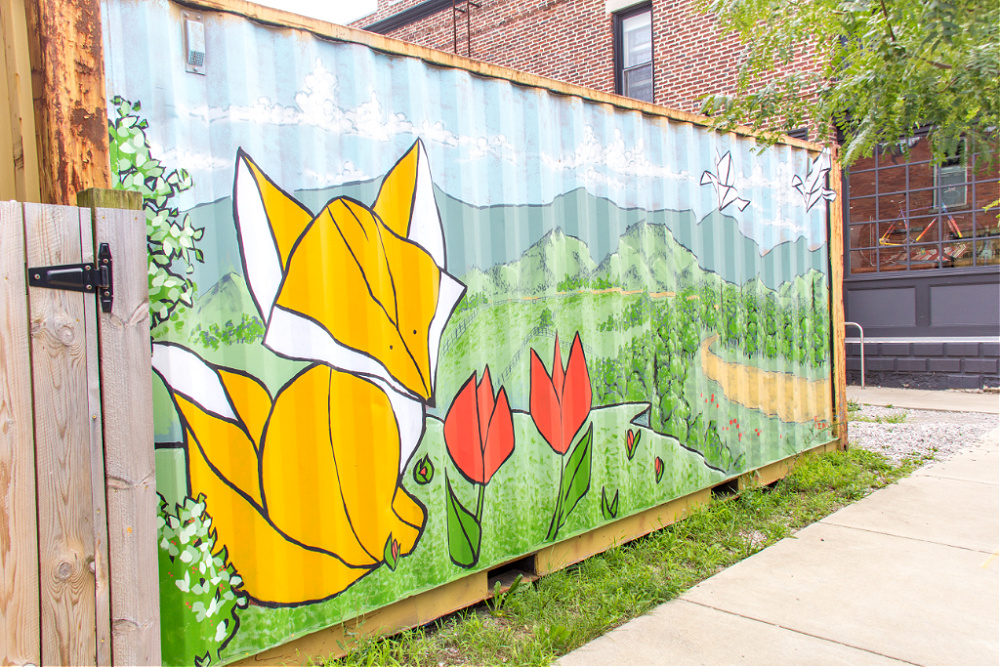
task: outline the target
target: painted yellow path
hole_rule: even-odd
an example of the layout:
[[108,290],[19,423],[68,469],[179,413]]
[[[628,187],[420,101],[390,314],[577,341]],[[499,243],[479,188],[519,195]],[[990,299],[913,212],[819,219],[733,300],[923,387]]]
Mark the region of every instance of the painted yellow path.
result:
[[768,371],[734,362],[728,362],[711,352],[711,346],[718,338],[717,334],[702,341],[700,353],[702,369],[706,377],[718,383],[727,399],[749,408],[759,410],[787,422],[831,421],[832,417],[832,388],[830,378],[811,380],[783,372]]

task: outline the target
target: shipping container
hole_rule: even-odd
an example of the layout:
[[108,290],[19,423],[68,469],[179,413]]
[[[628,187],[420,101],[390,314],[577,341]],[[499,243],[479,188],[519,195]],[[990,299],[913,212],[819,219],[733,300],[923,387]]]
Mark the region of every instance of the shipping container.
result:
[[748,132],[713,132],[703,119],[248,5],[104,0],[102,11],[112,170],[117,186],[143,192],[149,240],[163,664],[229,663],[479,574],[684,498],[837,440],[832,349],[830,219],[837,196],[828,152],[792,139],[764,149]]

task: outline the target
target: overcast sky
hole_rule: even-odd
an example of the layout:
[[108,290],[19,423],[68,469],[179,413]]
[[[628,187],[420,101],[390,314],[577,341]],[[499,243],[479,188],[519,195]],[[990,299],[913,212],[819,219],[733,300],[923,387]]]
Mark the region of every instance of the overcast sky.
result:
[[253,0],[259,4],[334,23],[345,25],[370,14],[374,13],[377,7],[377,0]]

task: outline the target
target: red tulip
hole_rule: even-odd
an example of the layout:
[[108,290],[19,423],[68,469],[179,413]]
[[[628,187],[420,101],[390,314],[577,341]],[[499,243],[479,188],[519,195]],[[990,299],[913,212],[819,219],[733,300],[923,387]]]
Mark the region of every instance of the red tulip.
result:
[[580,337],[577,332],[572,345],[565,371],[562,365],[558,336],[556,340],[551,377],[533,348],[531,352],[530,391],[530,413],[535,424],[542,436],[555,451],[561,455],[567,452],[573,440],[588,418],[592,405],[592,388]]
[[444,424],[444,435],[448,450],[457,467],[470,481],[485,485],[512,453],[514,448],[514,435],[511,411],[505,390],[502,386],[494,400],[491,378],[487,365],[481,381],[477,384],[475,371],[457,394],[447,414]]

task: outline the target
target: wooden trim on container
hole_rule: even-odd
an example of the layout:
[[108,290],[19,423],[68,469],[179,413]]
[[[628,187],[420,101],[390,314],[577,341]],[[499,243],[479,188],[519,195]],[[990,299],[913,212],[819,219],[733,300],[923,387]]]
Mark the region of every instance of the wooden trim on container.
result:
[[795,455],[742,474],[737,478],[739,491],[756,487],[767,486],[783,478],[789,474],[803,457],[825,454],[840,449],[839,438],[828,442]]
[[[186,7],[233,14],[264,24],[307,31],[323,39],[356,43],[386,53],[417,58],[432,65],[458,68],[481,76],[506,80],[514,84],[542,88],[558,94],[578,97],[590,101],[680,122],[685,122],[710,129],[712,121],[710,117],[628,98],[489,63],[383,36],[379,34],[302,16],[240,0],[173,0],[176,4]],[[823,145],[782,135],[777,143],[818,152],[824,149]],[[762,134],[744,126],[739,126],[731,131],[738,136],[754,138]]]
[[844,210],[842,169],[839,160],[838,150],[835,146],[831,156],[831,170],[828,177],[830,181],[829,186],[836,194],[836,198],[828,205],[828,244],[830,264],[830,286],[831,334],[833,339],[832,366],[834,403],[833,407],[834,421],[841,449],[846,449],[848,445],[848,428],[846,382],[845,312],[844,297],[844,235],[846,231],[843,222]]
[[428,623],[445,615],[480,602],[489,596],[487,571],[481,571],[389,605],[332,627],[299,637],[286,644],[255,655],[250,655],[232,664],[244,667],[257,667],[261,665],[310,665],[313,657],[340,657],[357,647],[359,640],[392,634]]
[[609,549],[626,543],[668,526],[684,518],[694,510],[709,503],[712,497],[711,488],[706,488],[619,520],[542,549],[535,556],[535,570],[540,575],[548,574],[565,568]]

